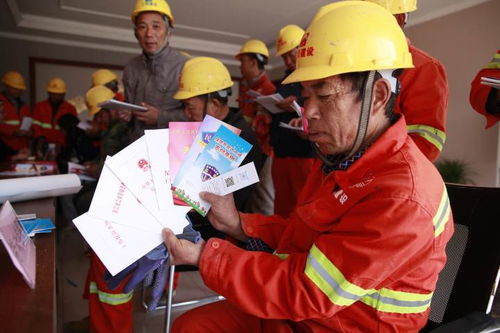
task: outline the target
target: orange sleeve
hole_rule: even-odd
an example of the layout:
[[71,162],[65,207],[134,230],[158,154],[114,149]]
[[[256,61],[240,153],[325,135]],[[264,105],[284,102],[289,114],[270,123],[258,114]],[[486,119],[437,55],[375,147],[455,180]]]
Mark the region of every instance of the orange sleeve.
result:
[[482,77],[486,76],[495,78],[500,80],[500,70],[496,69],[483,69],[478,72],[471,84],[470,96],[469,97],[470,103],[474,110],[486,118],[487,123],[485,128],[489,128],[496,124],[500,119],[500,114],[491,114],[486,111],[486,101],[492,89],[492,87],[485,85],[480,83]]
[[435,59],[415,48],[413,48],[412,56],[414,57],[415,68],[404,71],[400,79],[402,87],[400,95],[397,101],[396,111],[404,115],[406,120],[409,134],[420,149],[429,160],[435,161],[441,152],[446,138],[446,125],[448,102],[448,85],[447,76],[444,67]]

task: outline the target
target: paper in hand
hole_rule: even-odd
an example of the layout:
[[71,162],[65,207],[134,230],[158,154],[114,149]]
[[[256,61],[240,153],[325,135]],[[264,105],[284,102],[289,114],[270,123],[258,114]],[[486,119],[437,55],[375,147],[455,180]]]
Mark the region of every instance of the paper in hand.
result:
[[202,189],[207,192],[213,193],[222,196],[231,193],[253,184],[259,182],[259,178],[253,162],[251,162],[217,177],[210,180],[202,183]]
[[240,165],[252,147],[253,146],[222,125],[215,134],[210,142],[200,154],[194,164],[188,170],[183,178],[179,183],[175,190],[176,194],[204,217],[210,208],[210,204],[199,197],[199,194],[202,190],[202,183],[234,169]]
[[148,110],[147,109],[146,107],[129,103],[120,101],[114,99],[110,99],[110,100],[105,101],[98,104],[99,107],[108,109],[119,110],[123,110],[140,111],[144,112]]

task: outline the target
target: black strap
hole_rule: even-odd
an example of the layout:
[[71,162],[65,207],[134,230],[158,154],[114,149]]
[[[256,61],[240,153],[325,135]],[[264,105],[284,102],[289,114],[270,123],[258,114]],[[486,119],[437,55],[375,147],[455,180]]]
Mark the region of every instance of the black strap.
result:
[[371,103],[373,92],[373,83],[374,85],[376,71],[370,71],[364,85],[363,102],[362,100],[361,112],[358,125],[358,129],[354,143],[349,152],[349,153],[340,155],[334,160],[329,159],[324,155],[317,149],[316,145],[312,144],[318,156],[326,166],[333,166],[341,163],[349,159],[353,156],[360,150],[365,139],[366,134],[368,127],[371,111]]

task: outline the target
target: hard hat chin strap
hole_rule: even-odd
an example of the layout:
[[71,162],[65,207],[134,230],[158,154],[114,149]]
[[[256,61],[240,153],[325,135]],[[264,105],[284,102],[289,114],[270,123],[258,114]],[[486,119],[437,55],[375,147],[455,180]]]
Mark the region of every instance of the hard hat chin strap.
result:
[[211,93],[207,94],[204,105],[203,114],[203,120],[207,114],[208,110],[208,104],[211,97]]
[[359,151],[365,139],[368,127],[371,110],[371,104],[373,92],[373,83],[374,85],[376,71],[370,71],[364,86],[364,91],[361,109],[361,112],[358,125],[358,129],[356,137],[353,145],[351,149],[346,158],[347,159],[351,158],[353,155]]
[[339,155],[333,159],[328,157],[321,153],[316,145],[313,146],[318,156],[326,166],[335,166],[353,157],[356,153],[362,149],[362,146],[366,136],[371,112],[371,103],[373,92],[373,83],[374,85],[376,71],[370,71],[364,84],[364,90],[360,116],[358,124],[358,129],[354,143],[348,153]]

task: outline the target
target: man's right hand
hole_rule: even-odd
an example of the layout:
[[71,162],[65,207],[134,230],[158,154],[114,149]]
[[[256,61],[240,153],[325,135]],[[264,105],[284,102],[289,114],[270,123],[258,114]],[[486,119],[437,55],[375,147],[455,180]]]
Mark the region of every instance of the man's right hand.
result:
[[120,120],[127,123],[130,122],[130,121],[132,117],[132,111],[130,110],[119,110],[118,112],[118,116]]
[[246,241],[248,237],[247,237],[242,228],[240,218],[234,202],[233,194],[229,194],[224,196],[219,196],[215,194],[206,192],[200,192],[200,198],[210,203],[211,204],[211,208],[207,215],[210,222],[216,229],[229,235],[232,237],[241,241]]
[[285,98],[281,101],[275,103],[276,106],[281,109],[288,112],[295,112],[295,111],[292,106],[293,102],[297,100],[298,99],[294,96],[292,95]]

